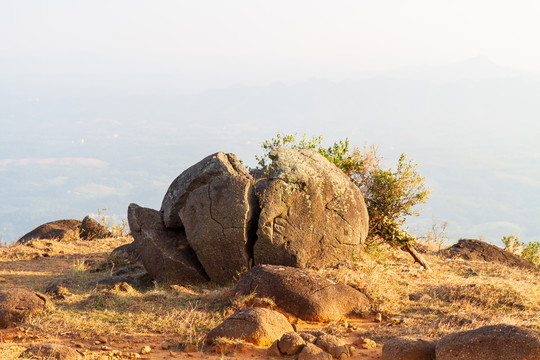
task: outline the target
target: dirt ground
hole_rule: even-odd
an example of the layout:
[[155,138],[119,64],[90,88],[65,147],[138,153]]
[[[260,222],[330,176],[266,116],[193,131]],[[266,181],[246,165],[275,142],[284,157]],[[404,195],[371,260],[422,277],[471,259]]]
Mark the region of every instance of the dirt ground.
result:
[[[153,359],[267,359],[266,347],[258,347],[248,344],[222,345],[200,351],[188,352],[178,346],[181,340],[166,334],[152,333],[138,334],[134,333],[95,338],[79,338],[68,332],[47,333],[39,328],[22,325],[0,330],[0,359],[16,359],[19,354],[26,349],[40,343],[51,343],[67,345],[83,353],[85,359],[130,359],[134,358]],[[4,259],[0,261],[0,288],[23,287],[43,292],[47,283],[73,271],[74,263],[81,254],[71,254],[67,251],[48,253],[38,249],[35,254],[24,254],[21,259]],[[372,319],[344,319],[339,325],[344,336],[343,340],[350,345],[353,353],[352,359],[381,359],[382,344],[377,344],[376,348],[364,349],[361,334],[370,328],[383,325],[377,323]],[[297,331],[326,329],[329,324],[297,321]],[[87,261],[98,261],[107,257],[109,248],[102,252],[83,254]],[[147,346],[152,350],[146,354],[141,354],[141,349]]]

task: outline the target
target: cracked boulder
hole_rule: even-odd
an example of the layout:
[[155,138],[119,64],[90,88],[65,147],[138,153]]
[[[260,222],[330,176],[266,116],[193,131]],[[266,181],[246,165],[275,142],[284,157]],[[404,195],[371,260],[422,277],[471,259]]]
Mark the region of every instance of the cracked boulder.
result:
[[285,317],[279,312],[264,308],[246,308],[235,313],[229,317],[222,323],[210,331],[206,337],[206,343],[211,344],[216,340],[220,338],[238,339],[261,346],[267,346],[272,344],[275,340],[280,338],[283,334],[294,331],[292,326]]
[[188,241],[211,280],[220,284],[230,283],[242,269],[248,268],[256,233],[258,206],[253,185],[253,179],[240,163],[234,154],[226,154],[221,152],[210,156],[183,172],[171,185],[164,199],[162,209],[165,226],[170,227],[183,226]]
[[361,251],[361,245],[368,233],[368,212],[362,195],[358,187],[343,172],[321,155],[309,150],[280,148],[270,153],[270,157],[273,161],[269,168],[267,181],[257,181],[257,188],[261,210],[258,223],[257,240],[254,247],[254,263],[283,265],[303,268],[308,267],[320,267],[334,265],[346,259],[351,259],[353,254]]
[[160,211],[142,207],[131,203],[128,208],[128,222],[140,260],[151,277],[162,283],[172,284],[200,283],[210,281],[198,259],[195,253],[188,243],[184,229],[168,229],[164,226]]
[[272,298],[279,308],[303,320],[325,322],[339,319],[346,315],[358,310],[369,307],[369,299],[362,293],[347,285],[337,283],[321,277],[312,275],[301,269],[283,266],[269,265],[259,265],[252,268],[242,276],[235,288],[236,293],[247,295],[253,293],[260,297]]

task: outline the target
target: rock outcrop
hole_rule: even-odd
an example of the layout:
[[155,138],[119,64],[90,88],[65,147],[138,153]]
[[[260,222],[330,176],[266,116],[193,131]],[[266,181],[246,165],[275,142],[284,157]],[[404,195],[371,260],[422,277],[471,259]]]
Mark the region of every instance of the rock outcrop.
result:
[[33,230],[21,237],[16,243],[25,244],[29,242],[34,239],[59,239],[71,236],[71,237],[76,238],[79,232],[79,228],[82,223],[80,220],[69,219],[65,220],[59,220],[46,223],[39,226]]
[[497,360],[501,359],[510,360],[525,360],[540,359],[540,331],[521,327],[501,324],[501,325],[486,326],[473,330],[454,333],[446,336],[439,340],[436,345],[436,360],[475,360],[479,359],[486,360]]
[[258,223],[257,240],[254,247],[254,264],[269,264],[284,265],[303,268],[310,266],[316,267],[333,265],[345,259],[350,259],[354,253],[360,252],[360,248],[368,233],[368,217],[367,208],[359,189],[343,172],[321,155],[309,150],[298,150],[282,148],[269,154],[273,161],[269,168],[267,181],[260,181],[259,198],[261,211]]
[[131,204],[128,209],[128,220],[138,255],[151,276],[160,282],[176,284],[212,281],[221,284],[231,283],[243,271],[256,264],[272,264],[299,267],[332,265],[350,258],[358,251],[367,234],[368,219],[366,206],[358,187],[340,170],[323,157],[309,150],[278,149],[272,156],[274,160],[269,170],[256,172],[257,181],[246,171],[234,154],[216,153],[205,158],[180,174],[171,184],[163,199],[160,212]]
[[259,297],[268,297],[273,299],[279,308],[295,316],[307,321],[328,321],[337,320],[351,313],[355,310],[369,307],[370,302],[364,294],[347,285],[337,283],[321,277],[314,276],[303,270],[290,267],[274,265],[257,265],[242,276],[236,286],[235,291],[242,294],[256,293]]
[[523,258],[517,255],[480,240],[470,239],[460,239],[457,244],[455,244],[442,252],[446,256],[450,258],[459,258],[467,260],[484,261],[498,263],[508,266],[523,268],[523,269],[538,270],[534,265]]

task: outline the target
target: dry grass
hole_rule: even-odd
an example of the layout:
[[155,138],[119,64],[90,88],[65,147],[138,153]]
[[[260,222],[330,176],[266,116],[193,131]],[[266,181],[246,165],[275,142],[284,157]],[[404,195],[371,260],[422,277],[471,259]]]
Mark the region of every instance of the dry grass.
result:
[[[60,278],[72,278],[71,296],[55,301],[56,309],[27,319],[21,326],[35,338],[18,341],[7,339],[0,339],[0,359],[13,359],[26,347],[37,339],[45,338],[64,343],[82,342],[90,347],[97,338],[104,337],[114,341],[126,350],[133,350],[144,341],[159,345],[163,340],[173,344],[173,351],[180,351],[187,343],[202,348],[202,340],[208,331],[236,310],[251,306],[276,307],[271,299],[258,299],[252,295],[232,299],[230,287],[200,286],[181,286],[165,287],[156,285],[148,290],[119,286],[112,288],[89,287],[88,282],[110,274],[120,265],[106,259],[111,250],[133,240],[128,237],[84,242],[33,241],[27,246],[8,246],[0,249],[0,288],[23,286],[42,292],[50,281]],[[429,251],[424,255],[434,270],[430,272],[424,271],[404,252],[379,246],[362,255],[354,262],[314,272],[360,289],[372,299],[372,307],[360,315],[373,318],[376,313],[382,313],[383,322],[363,334],[380,342],[397,335],[421,335],[437,338],[449,333],[496,323],[516,324],[540,329],[540,275],[536,273],[488,263],[447,260]],[[93,359],[93,352],[88,352],[86,359]],[[320,324],[331,328],[336,324]]]
[[437,338],[452,332],[471,329],[486,325],[502,323],[520,325],[540,329],[540,272],[527,271],[489,263],[446,259],[431,251],[424,255],[434,270],[429,272],[420,269],[419,264],[414,264],[408,254],[397,250],[384,248],[365,255],[359,261],[337,269],[326,269],[318,272],[323,275],[357,288],[367,294],[372,300],[372,311],[381,313],[385,319],[390,320],[384,325],[371,330],[369,335],[382,340],[395,335],[422,335]]

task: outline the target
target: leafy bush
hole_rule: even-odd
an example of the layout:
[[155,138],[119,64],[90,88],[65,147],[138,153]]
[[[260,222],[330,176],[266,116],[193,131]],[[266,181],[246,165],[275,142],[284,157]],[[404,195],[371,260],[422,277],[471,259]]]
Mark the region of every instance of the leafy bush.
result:
[[119,223],[113,214],[113,216],[105,215],[106,208],[98,209],[97,220],[99,223],[110,231],[111,231],[113,237],[123,237],[129,234],[127,221],[125,219],[121,219]]
[[297,140],[297,134],[285,135],[278,133],[276,137],[270,140],[265,140],[261,145],[265,151],[265,155],[256,157],[260,166],[265,169],[268,165],[268,154],[280,147],[284,147],[296,149],[309,149],[321,154],[343,171],[360,188],[367,206],[369,215],[369,229],[368,242],[374,242],[381,239],[393,245],[402,246],[412,246],[416,239],[402,228],[408,215],[419,215],[419,210],[414,208],[418,204],[425,203],[431,191],[425,186],[424,178],[415,170],[417,166],[403,154],[400,156],[395,170],[382,168],[380,156],[377,147],[372,146],[361,149],[355,146],[351,147],[348,139],[337,141],[329,147],[323,147],[322,142],[322,136],[307,138],[305,134],[301,139]]
[[502,241],[505,246],[505,250],[511,252],[515,254],[519,254],[526,260],[535,265],[540,267],[540,242],[530,242],[526,244],[520,240],[516,233],[508,236],[503,236]]

